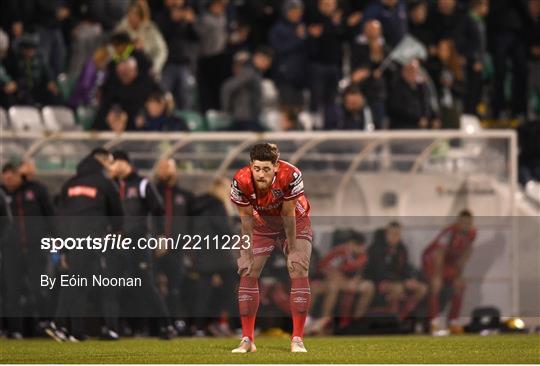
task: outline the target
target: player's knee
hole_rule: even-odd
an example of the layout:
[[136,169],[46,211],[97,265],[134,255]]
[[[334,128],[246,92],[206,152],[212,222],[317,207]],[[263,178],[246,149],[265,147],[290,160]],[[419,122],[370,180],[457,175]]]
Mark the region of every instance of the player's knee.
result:
[[375,292],[375,286],[372,281],[366,281],[362,281],[362,282],[360,286],[360,291],[364,296],[368,295],[369,296],[373,295]]

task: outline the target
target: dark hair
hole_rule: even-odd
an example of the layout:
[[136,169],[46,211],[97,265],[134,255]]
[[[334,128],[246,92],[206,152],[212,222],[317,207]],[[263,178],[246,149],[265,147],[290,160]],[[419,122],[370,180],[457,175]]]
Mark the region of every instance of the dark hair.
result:
[[261,143],[254,145],[250,151],[250,159],[252,162],[256,160],[261,161],[269,161],[275,165],[279,158],[279,151],[276,145],[271,143],[265,142],[267,143]]
[[113,45],[117,45],[128,44],[132,42],[132,40],[130,36],[127,32],[118,32],[113,34],[110,38],[110,43]]
[[9,162],[5,164],[4,165],[2,168],[2,173],[9,172],[17,172],[17,167],[14,163],[10,162]]
[[471,211],[467,209],[463,209],[463,210],[459,212],[458,217],[463,218],[461,217],[465,217],[469,218],[473,217],[473,215]]
[[397,221],[391,221],[387,226],[388,229],[395,228],[400,228],[402,227],[400,223]]
[[108,150],[102,147],[96,147],[98,148],[94,148],[89,155],[94,157],[100,155],[109,155],[110,153]]
[[165,102],[166,100],[166,94],[162,91],[158,89],[150,93],[148,97],[147,96],[147,101],[152,101]]
[[122,160],[127,162],[130,163],[130,159],[128,154],[126,151],[122,150],[115,150],[112,155],[114,160]]
[[344,97],[345,95],[354,94],[363,94],[361,90],[357,85],[353,84],[351,84],[344,89]]
[[273,56],[273,49],[267,46],[260,46],[255,49],[254,54],[261,54],[267,57],[272,58]]
[[469,2],[469,6],[472,10],[473,9],[481,5],[488,0],[470,0]]

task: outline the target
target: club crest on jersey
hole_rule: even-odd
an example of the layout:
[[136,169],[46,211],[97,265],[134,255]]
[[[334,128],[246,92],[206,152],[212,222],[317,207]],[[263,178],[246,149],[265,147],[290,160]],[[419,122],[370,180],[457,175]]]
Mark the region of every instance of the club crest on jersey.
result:
[[126,198],[131,198],[138,197],[137,187],[129,187],[126,194]]
[[283,197],[284,195],[281,189],[272,189],[272,193],[275,198],[279,198],[278,199]]
[[25,199],[28,201],[33,201],[35,198],[34,192],[30,190],[25,192]]

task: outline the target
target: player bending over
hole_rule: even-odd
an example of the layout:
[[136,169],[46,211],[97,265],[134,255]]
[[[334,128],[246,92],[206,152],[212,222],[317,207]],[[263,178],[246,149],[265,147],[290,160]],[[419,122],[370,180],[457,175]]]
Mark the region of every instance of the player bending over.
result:
[[304,194],[303,179],[299,169],[283,160],[279,160],[279,152],[276,145],[268,143],[254,145],[250,152],[250,165],[239,170],[234,177],[231,188],[231,199],[238,207],[242,225],[242,236],[249,236],[249,249],[241,250],[237,263],[240,277],[238,300],[242,326],[243,338],[238,348],[234,349],[233,353],[255,352],[254,333],[255,320],[259,303],[259,294],[258,279],[267,260],[276,246],[282,250],[287,260],[287,267],[291,281],[290,302],[293,325],[293,332],[291,344],[291,352],[307,352],[303,343],[304,326],[311,300],[310,287],[308,279],[308,271],[311,252],[312,230],[309,216],[310,206]]
[[431,331],[433,335],[445,335],[449,333],[442,324],[442,320],[439,315],[445,304],[440,304],[440,299],[444,289],[450,290],[452,295],[450,309],[448,314],[449,332],[454,333],[462,333],[463,329],[459,323],[459,317],[465,285],[462,276],[463,270],[472,252],[472,245],[476,236],[476,230],[473,226],[473,217],[470,211],[464,209],[458,216],[456,222],[443,230],[423,252],[422,260],[424,273],[430,284],[430,290],[428,303],[429,315],[431,322]]

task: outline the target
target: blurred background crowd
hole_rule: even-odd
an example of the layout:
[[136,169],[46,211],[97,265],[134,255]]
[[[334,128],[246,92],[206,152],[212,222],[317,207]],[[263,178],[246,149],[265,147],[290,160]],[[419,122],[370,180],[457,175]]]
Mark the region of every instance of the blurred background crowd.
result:
[[[196,111],[205,115],[210,110],[225,112],[233,122],[228,128],[238,130],[279,129],[456,128],[461,113],[474,114],[487,118],[524,118],[538,116],[540,75],[540,6],[537,0],[462,1],[456,0],[317,0],[310,1],[218,0],[197,1],[183,0],[51,0],[4,0],[0,6],[1,49],[0,98],[3,105],[64,103],[72,107],[93,107],[98,112],[88,128],[106,130],[161,130],[186,128],[178,119],[171,120],[158,112],[175,110]],[[406,35],[412,35],[428,52],[422,60],[410,60],[403,65],[387,61],[387,57]],[[272,103],[272,94],[276,97],[272,107],[283,113],[277,126],[262,122],[263,109]],[[313,122],[308,126],[297,118],[305,110]]]

